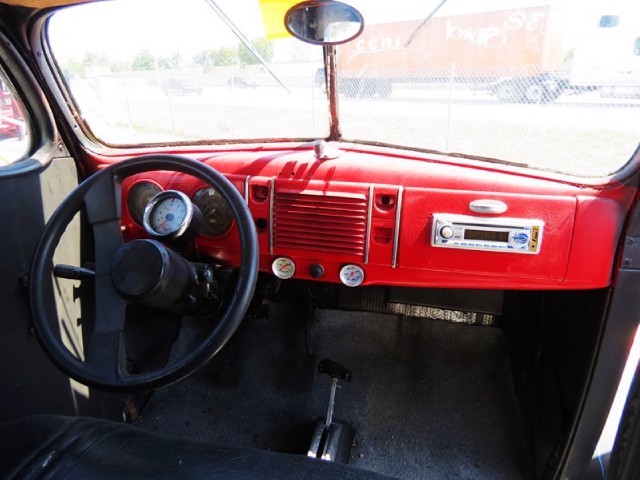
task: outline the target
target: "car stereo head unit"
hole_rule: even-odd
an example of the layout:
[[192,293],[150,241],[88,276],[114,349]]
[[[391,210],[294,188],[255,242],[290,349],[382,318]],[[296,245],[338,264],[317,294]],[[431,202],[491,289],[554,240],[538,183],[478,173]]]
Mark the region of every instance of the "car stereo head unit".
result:
[[505,252],[510,253],[538,254],[540,250],[544,223],[539,220],[515,218],[491,218],[446,214],[434,214],[431,244],[436,247]]

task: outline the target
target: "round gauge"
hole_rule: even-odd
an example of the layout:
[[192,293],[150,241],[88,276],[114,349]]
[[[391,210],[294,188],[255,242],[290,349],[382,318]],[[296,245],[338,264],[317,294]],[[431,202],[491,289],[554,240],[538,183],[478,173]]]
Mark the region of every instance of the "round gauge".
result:
[[212,188],[204,188],[197,191],[193,197],[194,204],[199,208],[203,215],[203,224],[201,233],[208,236],[219,236],[228,231],[232,224],[234,217],[233,213],[229,205],[223,197],[217,191]]
[[291,259],[284,257],[279,257],[274,260],[272,264],[272,271],[278,278],[283,279],[289,279],[294,275],[295,271],[295,263]]
[[147,181],[142,181],[134,184],[130,189],[127,196],[127,207],[132,218],[138,225],[143,225],[143,217],[144,211],[147,205],[152,198],[162,190],[154,183]]
[[356,265],[350,264],[343,267],[342,268],[339,273],[340,279],[345,286],[354,287],[359,286],[364,280],[364,270],[360,267]]
[[193,207],[188,197],[181,192],[170,190],[159,193],[150,201],[145,209],[143,217],[143,224],[148,233],[155,237],[164,238],[176,238],[185,233],[190,224],[193,217]]

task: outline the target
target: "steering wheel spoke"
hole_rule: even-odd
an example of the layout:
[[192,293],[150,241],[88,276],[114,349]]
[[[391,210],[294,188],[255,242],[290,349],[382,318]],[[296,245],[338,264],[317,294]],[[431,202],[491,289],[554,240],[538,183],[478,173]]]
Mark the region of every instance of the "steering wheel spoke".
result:
[[108,275],[113,258],[123,243],[121,228],[121,184],[114,175],[102,175],[85,194],[84,203],[88,222],[93,231],[95,251],[95,268],[96,276]]
[[126,375],[126,364],[123,333],[126,309],[128,302],[118,295],[113,287],[109,276],[96,277],[95,286],[96,294],[95,305],[96,311],[93,331],[89,339],[85,352],[85,365],[103,378],[116,381]]
[[93,225],[93,232],[94,238],[98,239],[94,245],[94,252],[95,256],[94,260],[96,277],[109,276],[112,263],[115,256],[123,243],[119,220],[112,220],[110,221]]
[[121,183],[116,175],[108,169],[102,171],[108,173],[95,176],[95,180],[91,185],[84,195],[84,202],[89,223],[94,226],[103,223],[113,221],[119,221],[121,217]]

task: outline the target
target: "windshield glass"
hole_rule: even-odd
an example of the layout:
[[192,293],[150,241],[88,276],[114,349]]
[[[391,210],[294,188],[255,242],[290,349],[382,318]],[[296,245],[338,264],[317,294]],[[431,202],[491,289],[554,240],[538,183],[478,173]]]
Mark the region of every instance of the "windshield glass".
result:
[[[399,0],[390,4],[363,0],[350,2],[361,11],[366,25],[361,37],[337,47],[339,115],[342,140],[387,144],[510,163],[582,176],[603,176],[621,169],[635,151],[640,135],[640,8],[635,2],[527,1]],[[264,139],[316,139],[330,135],[322,47],[299,42],[285,33],[283,15],[294,1],[139,1],[97,2],[65,9],[51,16],[48,32],[51,50],[86,126],[99,141],[114,145],[207,141],[252,141]]]

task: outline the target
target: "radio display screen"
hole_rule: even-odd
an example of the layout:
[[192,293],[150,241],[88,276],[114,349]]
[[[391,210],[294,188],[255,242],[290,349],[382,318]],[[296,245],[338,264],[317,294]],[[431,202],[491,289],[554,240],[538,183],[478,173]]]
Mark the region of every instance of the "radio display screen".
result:
[[508,243],[509,233],[508,231],[492,231],[482,230],[464,229],[464,240],[473,240],[492,241],[499,242]]

